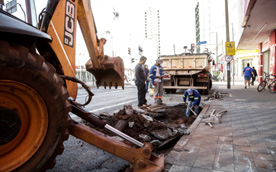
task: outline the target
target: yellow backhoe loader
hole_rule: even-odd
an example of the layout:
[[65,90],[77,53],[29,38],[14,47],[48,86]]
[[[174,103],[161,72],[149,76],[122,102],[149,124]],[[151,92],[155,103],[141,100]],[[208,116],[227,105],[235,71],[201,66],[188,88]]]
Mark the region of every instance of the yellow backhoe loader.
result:
[[[46,6],[40,14],[38,25],[36,22],[35,6],[33,0],[25,0],[26,12],[26,22],[19,19],[8,12],[16,3],[10,4],[4,8],[3,0],[0,0],[0,113],[0,172],[15,171],[29,172],[34,171],[43,171],[54,167],[56,156],[63,153],[63,142],[68,139],[70,134],[132,163],[134,171],[149,172],[162,171],[164,164],[164,155],[153,155],[150,143],[142,143],[113,128],[93,114],[86,111],[83,107],[91,101],[93,94],[87,85],[76,78],[75,63],[76,32],[77,21],[79,22],[90,57],[86,65],[87,70],[95,76],[97,87],[124,87],[124,65],[121,57],[109,57],[104,55],[103,48],[106,40],[97,38],[95,25],[91,7],[90,0],[49,0]],[[104,128],[122,137],[125,141],[118,141],[96,130],[74,121],[69,117],[69,111],[100,128]],[[83,104],[76,103],[77,91],[77,83],[82,84],[89,94],[89,100]]]

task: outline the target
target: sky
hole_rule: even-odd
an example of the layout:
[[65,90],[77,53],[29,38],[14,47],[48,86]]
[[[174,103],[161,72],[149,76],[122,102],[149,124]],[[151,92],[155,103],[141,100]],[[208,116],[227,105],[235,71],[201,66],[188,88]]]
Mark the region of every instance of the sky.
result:
[[[174,54],[174,45],[176,54],[184,52],[183,46],[187,46],[190,47],[191,43],[195,43],[195,31],[194,16],[195,0],[172,0],[170,1],[160,0],[96,0],[91,0],[91,4],[97,29],[97,33],[99,38],[103,37],[107,39],[107,42],[105,46],[105,54],[111,56],[121,56],[125,62],[125,66],[131,65],[130,60],[132,58],[139,59],[140,55],[138,53],[138,45],[146,46],[150,49],[155,47],[151,41],[144,41],[144,12],[150,7],[160,11],[161,55],[169,55]],[[76,65],[84,65],[89,58],[88,53],[80,30],[78,26],[77,30]],[[35,0],[37,11],[37,15],[45,6],[47,1]],[[132,47],[132,53],[131,58],[128,54],[128,47]],[[114,20],[114,11],[119,12],[119,17]],[[154,54],[148,58],[154,60],[157,58],[157,54]],[[18,9],[18,14],[23,19],[22,10]],[[24,7],[24,0],[16,0]]]
[[[121,56],[127,63],[129,58],[127,52],[128,47],[135,47],[131,49],[136,50],[136,44],[150,46],[148,42],[144,43],[144,14],[149,7],[160,11],[161,55],[169,55],[174,54],[174,45],[177,54],[185,52],[183,48],[185,45],[190,47],[191,43],[195,43],[195,32],[194,15],[195,1],[189,0],[173,0],[169,1],[161,0],[142,0],[138,1],[130,0],[92,0],[91,4],[98,32],[100,36],[104,36],[108,38],[112,37],[112,39],[108,39],[106,46],[110,46],[113,42],[113,48],[116,49],[117,55]],[[119,13],[119,18],[114,21],[113,14],[114,10]],[[138,59],[139,57],[138,52],[132,51],[132,57]],[[110,34],[100,34],[110,30]],[[155,59],[158,57],[147,57]]]

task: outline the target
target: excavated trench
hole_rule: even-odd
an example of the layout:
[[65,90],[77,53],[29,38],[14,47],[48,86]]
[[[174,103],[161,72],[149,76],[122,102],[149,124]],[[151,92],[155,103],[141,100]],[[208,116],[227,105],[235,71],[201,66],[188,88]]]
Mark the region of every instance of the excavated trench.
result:
[[[189,134],[188,131],[189,126],[193,123],[197,116],[192,115],[192,111],[190,117],[186,117],[185,113],[186,111],[186,106],[182,103],[180,104],[168,106],[160,105],[144,107],[143,109],[133,109],[131,105],[125,105],[123,109],[119,110],[118,112],[111,115],[104,113],[98,115],[104,120],[111,126],[117,129],[141,142],[150,142],[153,146],[153,152],[159,154],[167,154],[173,147],[181,137],[182,135]],[[115,135],[105,130],[100,130],[104,133],[111,136]]]

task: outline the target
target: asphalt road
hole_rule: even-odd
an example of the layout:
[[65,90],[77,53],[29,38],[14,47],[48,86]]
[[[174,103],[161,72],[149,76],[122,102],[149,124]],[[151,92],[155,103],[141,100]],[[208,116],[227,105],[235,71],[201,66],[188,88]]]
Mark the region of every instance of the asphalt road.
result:
[[[137,106],[137,94],[136,87],[132,85],[126,85],[124,91],[122,88],[114,89],[115,88],[111,89],[98,88],[100,89],[95,88],[91,88],[91,90],[94,94],[94,95],[91,102],[85,108],[87,111],[92,112],[96,114],[98,114],[102,112],[106,112],[111,114],[117,110],[121,109],[125,104],[131,104],[135,106]],[[85,89],[79,89],[78,94],[76,101],[80,103],[84,103],[87,99],[87,93]],[[73,117],[74,119],[74,115],[72,115]]]
[[[119,158],[83,141],[78,139],[71,135],[68,140],[64,142],[65,149],[62,155],[58,156],[56,159],[56,166],[52,169],[46,172],[66,172],[70,171],[87,172],[115,172],[119,171],[127,165],[129,164],[128,162]],[[106,113],[112,114],[120,109],[122,109],[124,104],[131,104],[135,108],[137,108],[137,88],[133,85],[126,85],[124,90],[118,89],[91,88],[92,92],[95,94],[92,99],[91,103],[85,107],[85,109],[96,114],[103,112],[108,112]],[[171,104],[183,102],[182,98],[184,92],[180,90],[180,92],[173,94],[165,94],[163,101],[168,104]],[[76,101],[82,103],[87,99],[87,95],[85,89],[79,89],[78,94]],[[147,94],[147,99],[149,104],[153,103],[153,98]],[[73,119],[77,121],[82,121],[78,117],[73,114],[70,114]]]

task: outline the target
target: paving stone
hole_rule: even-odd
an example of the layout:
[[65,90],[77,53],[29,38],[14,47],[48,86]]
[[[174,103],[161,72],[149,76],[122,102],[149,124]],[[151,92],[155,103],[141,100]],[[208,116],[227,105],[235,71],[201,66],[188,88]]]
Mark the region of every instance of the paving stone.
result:
[[257,168],[259,168],[268,169],[272,171],[273,169],[275,172],[276,168],[276,164],[275,161],[269,161],[265,159],[255,159],[254,162]]
[[269,139],[265,139],[265,144],[266,144],[268,148],[276,148],[276,140]]
[[232,143],[233,141],[233,137],[221,136],[219,136],[218,141],[220,143],[226,143],[224,142],[228,143]]
[[214,154],[203,154],[199,153],[196,160],[207,161],[212,161],[212,163],[215,159],[216,155]]
[[195,167],[191,169],[191,172],[212,172],[214,171],[209,169],[203,168],[199,168]]
[[254,164],[254,160],[253,156],[251,152],[234,152],[234,164],[247,166],[253,166]]
[[248,142],[247,138],[239,137],[234,137],[233,142],[234,145],[249,145],[249,140]]
[[265,143],[263,142],[265,141],[257,138],[253,138],[249,137],[248,140],[251,146],[252,145],[257,145],[261,143]]
[[167,157],[165,160],[165,164],[168,164],[173,165],[175,160],[175,158],[171,157]]
[[208,169],[212,170],[213,169],[214,161],[210,161],[197,159],[194,164],[193,167],[198,167],[206,169]]
[[188,142],[187,146],[192,147],[190,146],[195,146],[200,147],[201,145],[202,143],[203,145],[203,139],[192,139]]
[[[193,171],[235,171],[239,172],[248,171],[276,171],[276,167],[275,163],[276,157],[276,107],[275,109],[276,103],[268,92],[262,92],[264,96],[261,97],[256,94],[256,90],[250,89],[245,90],[238,87],[240,89],[222,89],[224,90],[232,95],[232,97],[225,97],[222,101],[214,100],[209,103],[210,107],[206,114],[210,114],[212,108],[218,111],[227,109],[228,111],[222,118],[222,123],[214,125],[214,128],[210,128],[203,123],[193,126],[194,131],[190,136],[190,140],[184,144],[184,148],[182,148],[180,156],[174,161],[174,165],[185,167],[183,170],[175,167],[173,168],[179,171],[189,170]],[[239,102],[233,102],[233,99],[244,99],[247,101]],[[259,108],[263,106],[263,110]],[[213,163],[213,170],[212,168],[212,161]]]
[[275,161],[276,161],[276,148],[269,148],[269,150]]
[[192,153],[182,152],[178,158],[174,161],[175,165],[185,166],[190,167],[192,167],[194,163],[197,156],[197,154],[196,153]]
[[215,155],[216,153],[216,149],[218,148],[214,147],[200,147],[199,154],[200,155],[206,154]]
[[174,147],[173,149],[176,151],[181,151],[188,142],[189,142],[190,138],[190,137],[183,136],[177,143]]
[[214,163],[214,170],[230,171],[234,171],[234,162],[233,158],[234,160],[233,156],[226,156],[216,155],[216,157]]
[[253,158],[256,160],[263,160],[274,161],[274,159],[272,155],[270,154],[265,154],[255,153],[251,153],[253,154]]
[[251,147],[248,145],[234,145],[234,152],[237,151],[251,152]]
[[214,166],[214,170],[218,171],[219,169],[219,171],[228,172],[234,172],[234,164],[217,164]]
[[266,169],[267,168],[256,167],[257,171],[260,172],[276,172],[276,170]]
[[179,152],[172,150],[168,155],[166,159],[165,158],[165,163],[172,164],[174,163],[175,159],[176,159],[180,156],[181,152]]
[[190,172],[191,171],[191,167],[184,166],[174,165],[173,165],[169,171],[170,172]]
[[198,153],[200,149],[198,146],[188,145],[186,145],[183,150],[183,152],[192,153]]
[[235,171],[238,172],[257,172],[257,171],[256,167],[254,167],[247,165],[249,166],[239,165],[235,165]]
[[270,153],[270,152],[266,146],[265,143],[263,146],[259,145],[251,145],[251,152],[254,153],[261,153],[265,154]]

